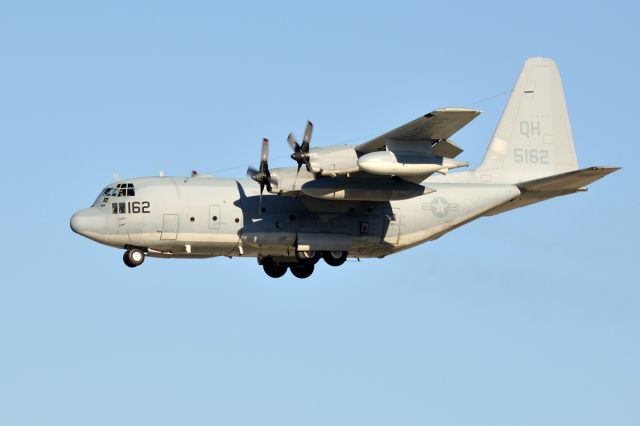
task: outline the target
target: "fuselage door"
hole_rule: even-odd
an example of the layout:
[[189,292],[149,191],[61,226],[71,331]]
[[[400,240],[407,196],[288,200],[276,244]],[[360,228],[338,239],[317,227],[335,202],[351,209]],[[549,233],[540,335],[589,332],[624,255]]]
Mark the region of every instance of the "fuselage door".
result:
[[176,240],[177,236],[179,220],[179,215],[175,214],[165,214],[163,218],[163,227],[162,229],[161,240]]

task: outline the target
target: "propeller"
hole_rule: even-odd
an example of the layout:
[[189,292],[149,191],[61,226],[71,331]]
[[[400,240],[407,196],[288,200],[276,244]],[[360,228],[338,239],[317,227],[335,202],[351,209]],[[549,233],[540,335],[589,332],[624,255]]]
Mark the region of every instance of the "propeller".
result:
[[313,130],[313,124],[311,121],[307,121],[302,144],[300,145],[293,134],[294,133],[289,133],[287,140],[293,151],[291,158],[298,163],[297,173],[299,173],[302,164],[305,164],[308,171],[311,171],[309,161],[309,156],[310,142]]
[[248,176],[260,185],[259,212],[260,214],[262,211],[262,196],[265,186],[270,193],[272,191],[271,182],[271,176],[268,167],[268,159],[269,143],[268,139],[264,138],[263,137],[261,155],[261,159],[259,169],[249,166],[247,170],[247,176]]

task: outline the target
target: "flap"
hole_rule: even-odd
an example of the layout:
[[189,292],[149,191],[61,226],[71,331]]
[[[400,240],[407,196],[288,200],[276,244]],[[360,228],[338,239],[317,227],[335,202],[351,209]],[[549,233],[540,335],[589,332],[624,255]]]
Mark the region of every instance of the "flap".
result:
[[440,141],[436,143],[432,150],[432,154],[441,157],[454,158],[464,151],[464,150],[450,140],[445,139]]
[[359,145],[355,148],[358,152],[365,153],[376,151],[385,147],[387,139],[404,140],[412,141],[421,140],[442,140],[450,137],[479,115],[480,111],[461,108],[445,108],[436,110],[382,135],[372,140]]

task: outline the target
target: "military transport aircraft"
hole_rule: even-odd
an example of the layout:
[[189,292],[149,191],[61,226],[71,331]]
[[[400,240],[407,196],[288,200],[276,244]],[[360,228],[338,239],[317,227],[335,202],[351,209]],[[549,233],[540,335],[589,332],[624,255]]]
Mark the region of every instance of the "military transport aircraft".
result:
[[250,168],[247,172],[250,179],[224,179],[194,174],[190,177],[145,177],[116,181],[102,190],[93,205],[74,214],[69,222],[73,231],[100,243],[125,250],[123,258],[126,266],[135,267],[143,263],[146,257],[204,258],[218,256],[256,257],[269,277],[282,277],[288,270],[299,279],[313,274],[315,264],[321,259],[331,266],[340,266],[348,257],[379,258],[434,240],[468,222],[559,196],[586,190],[584,186],[615,171],[617,167],[578,167],[560,76],[552,59],[529,58],[524,65],[482,163],[475,169],[453,173],[449,171],[469,164],[455,159],[463,150],[449,138],[479,115],[479,111],[461,108],[438,109],[358,146],[345,145],[310,148],[313,124],[308,121],[301,144],[292,133],[288,138],[297,167],[270,169],[268,165],[268,139],[263,140],[259,169]]

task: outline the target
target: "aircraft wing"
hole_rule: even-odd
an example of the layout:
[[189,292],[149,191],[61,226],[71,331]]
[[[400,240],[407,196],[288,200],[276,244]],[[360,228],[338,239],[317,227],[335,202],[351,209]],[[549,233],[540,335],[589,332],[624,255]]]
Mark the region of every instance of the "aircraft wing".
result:
[[[447,139],[479,115],[479,111],[460,108],[442,108],[429,113],[359,146],[344,145],[314,148],[299,146],[293,137],[289,142],[294,150],[294,156],[299,156],[301,165],[306,163],[308,172],[299,177],[300,171],[293,168],[275,169],[270,174],[270,192],[296,197],[302,194],[315,198],[329,200],[347,199],[354,201],[385,201],[407,199],[435,191],[422,185],[423,181],[435,172],[446,174],[451,169],[468,166],[467,162],[452,160],[464,150]],[[259,178],[258,169],[252,173]]]
[[447,139],[479,115],[480,111],[461,108],[442,108],[429,113],[380,136],[357,146],[356,150],[361,153],[369,153],[383,149],[387,144],[387,140],[392,140],[401,145],[406,141],[426,141],[439,142],[434,148],[434,155],[453,158],[462,152],[461,148]]

